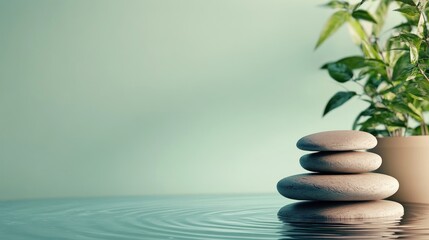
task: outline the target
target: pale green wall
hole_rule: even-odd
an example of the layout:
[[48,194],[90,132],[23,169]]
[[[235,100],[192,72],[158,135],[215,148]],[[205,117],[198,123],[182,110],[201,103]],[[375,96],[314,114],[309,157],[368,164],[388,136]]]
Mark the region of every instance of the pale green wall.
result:
[[333,129],[349,129],[356,112],[364,106],[356,101],[322,119],[321,114],[325,103],[340,87],[318,68],[323,63],[356,51],[344,29],[318,51],[312,51],[318,34],[331,11],[317,6],[324,1],[276,0],[232,0],[70,1],[19,1],[0,1],[0,199],[20,198],[115,195],[274,192],[276,182],[282,177],[300,171],[298,159],[302,153],[295,148],[295,142],[300,136],[317,131]]

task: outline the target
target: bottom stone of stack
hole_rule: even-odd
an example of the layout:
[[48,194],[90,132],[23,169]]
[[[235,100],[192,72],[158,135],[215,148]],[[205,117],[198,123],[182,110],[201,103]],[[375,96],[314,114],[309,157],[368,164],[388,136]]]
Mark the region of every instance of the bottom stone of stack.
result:
[[404,209],[402,205],[396,202],[385,200],[378,200],[376,201],[344,202],[332,202],[306,201],[293,203],[285,206],[279,210],[278,215],[282,220],[289,222],[336,222],[357,221],[361,220],[378,218],[383,219],[387,218],[392,219],[398,219],[404,215]]
[[301,174],[287,177],[279,181],[277,185],[278,192],[285,197],[300,200],[336,201],[360,201],[379,200],[384,199],[394,194],[399,189],[399,184],[396,179],[387,175],[376,173],[363,173],[361,174]]

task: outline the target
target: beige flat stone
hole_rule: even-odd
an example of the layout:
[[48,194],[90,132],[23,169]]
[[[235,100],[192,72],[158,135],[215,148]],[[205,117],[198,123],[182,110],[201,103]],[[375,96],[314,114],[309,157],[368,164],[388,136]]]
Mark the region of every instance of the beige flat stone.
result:
[[330,173],[361,173],[373,171],[379,168],[382,162],[381,157],[376,154],[368,152],[348,151],[344,152],[319,152],[305,155],[300,158],[300,163],[303,168],[307,170],[315,172]]
[[299,140],[296,144],[298,148],[302,150],[315,151],[343,151],[360,150],[364,150],[374,148],[377,144],[377,139],[372,135],[368,133],[360,131],[344,130],[338,130],[336,131],[329,131],[317,133],[305,136]]
[[338,201],[356,201],[379,200],[386,198],[392,195],[399,189],[399,182],[394,178],[383,174],[375,173],[349,174],[340,174],[332,175],[311,173],[313,174],[301,174],[287,177],[279,181],[277,185],[278,192],[285,197],[293,199],[302,200]]
[[385,222],[385,218],[398,219],[404,215],[404,209],[402,205],[396,202],[385,200],[380,200],[376,201],[352,202],[324,202],[308,201],[293,203],[285,206],[278,211],[278,217],[287,222],[334,222],[355,221],[378,218],[380,222]]

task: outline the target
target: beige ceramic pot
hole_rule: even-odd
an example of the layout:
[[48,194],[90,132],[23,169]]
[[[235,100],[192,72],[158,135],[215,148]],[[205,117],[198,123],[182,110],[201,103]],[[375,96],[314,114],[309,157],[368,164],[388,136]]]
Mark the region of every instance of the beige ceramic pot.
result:
[[412,136],[408,137],[394,137],[378,138],[378,143],[376,147],[369,151],[379,154],[382,158],[382,165],[377,171],[394,177],[398,180],[400,185],[397,193],[390,198],[390,199],[402,202],[425,203],[429,203],[429,136]]

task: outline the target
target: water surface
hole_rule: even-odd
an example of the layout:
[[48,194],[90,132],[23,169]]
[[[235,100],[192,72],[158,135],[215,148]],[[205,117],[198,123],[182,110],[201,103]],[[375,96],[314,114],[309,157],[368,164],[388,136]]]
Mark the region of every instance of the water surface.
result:
[[286,222],[277,217],[277,213],[281,207],[293,201],[274,195],[226,195],[196,196],[122,197],[78,199],[61,199],[6,201],[0,202],[0,233],[1,239],[13,240],[46,239],[202,239],[321,239],[398,239],[429,239],[429,206],[419,204],[405,205],[405,216],[398,219],[377,219],[354,222],[335,223],[311,222]]

